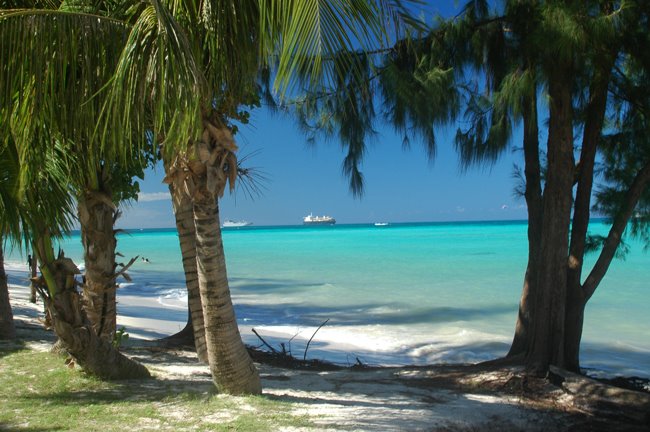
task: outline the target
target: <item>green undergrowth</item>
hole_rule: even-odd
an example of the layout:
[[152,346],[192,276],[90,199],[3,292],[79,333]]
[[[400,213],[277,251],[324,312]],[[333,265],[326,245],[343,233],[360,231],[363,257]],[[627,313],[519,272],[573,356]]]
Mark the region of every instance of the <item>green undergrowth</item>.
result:
[[0,346],[0,431],[99,431],[104,432],[117,431],[124,432],[147,431],[274,431],[280,429],[302,428],[311,425],[306,417],[292,414],[293,406],[288,403],[271,400],[263,396],[249,397],[233,397],[216,394],[212,391],[197,391],[182,383],[170,383],[154,379],[117,382],[104,382],[88,376],[79,370],[66,367],[61,357],[50,353],[21,349],[7,350]]

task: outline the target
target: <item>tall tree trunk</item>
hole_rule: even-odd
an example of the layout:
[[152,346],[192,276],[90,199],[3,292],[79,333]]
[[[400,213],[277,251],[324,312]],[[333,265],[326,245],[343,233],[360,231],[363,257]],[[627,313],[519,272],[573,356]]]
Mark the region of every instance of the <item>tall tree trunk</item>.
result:
[[36,288],[33,282],[37,275],[37,269],[38,263],[36,257],[29,255],[28,261],[28,265],[30,274],[30,303],[36,303],[37,298],[36,293],[37,295]]
[[541,238],[542,210],[541,171],[539,156],[539,133],[538,128],[536,86],[533,86],[531,93],[524,101],[522,113],[524,128],[523,142],[525,162],[525,196],[528,212],[528,264],[526,270],[513,341],[506,357],[512,357],[523,355],[527,352],[530,341],[530,329],[533,320],[534,302],[538,277],[539,257]]
[[191,314],[188,307],[188,316],[186,324],[181,330],[176,333],[166,337],[162,338],[158,341],[162,346],[169,348],[174,348],[195,347],[194,336],[194,331],[192,323]]
[[191,323],[194,344],[199,361],[207,363],[208,359],[205,332],[205,328],[197,270],[196,235],[192,202],[187,193],[174,185],[174,183],[170,183],[169,187],[172,199],[183,264],[186,285],[188,293],[188,323]]
[[201,140],[194,143],[194,158],[185,160],[186,167],[182,169],[184,186],[192,200],[196,238],[197,270],[203,315],[205,322],[205,333],[209,364],[215,384],[219,391],[232,394],[261,394],[261,384],[259,375],[241,339],[231,299],[227,276],[225,258],[219,222],[217,197],[222,195],[227,183],[233,188],[237,175],[237,161],[234,153],[237,149],[231,134],[214,113],[206,113],[203,118],[204,130]]
[[550,114],[548,144],[548,167],[543,198],[543,214],[541,244],[539,267],[535,297],[535,311],[533,322],[530,348],[526,357],[526,366],[528,371],[536,375],[545,376],[551,363],[564,368],[564,331],[567,279],[567,257],[572,201],[572,189],[574,174],[573,135],[573,113],[571,91],[570,68],[558,65],[549,76]]
[[84,248],[85,280],[83,287],[84,306],[89,320],[99,337],[108,341],[112,341],[116,330],[116,262],[115,258],[116,242],[114,227],[117,211],[113,203],[110,191],[103,187],[102,190],[85,192],[79,197],[78,208],[81,231],[82,243]]
[[586,240],[589,224],[595,160],[599,141],[601,137],[607,103],[607,95],[610,73],[613,62],[613,57],[601,69],[590,89],[590,99],[587,106],[580,160],[578,166],[576,195],[571,230],[567,279],[567,303],[565,323],[565,368],[574,372],[580,372],[579,352],[584,318],[584,311],[587,300],[584,293],[581,281],[584,262]]
[[579,355],[584,319],[584,313],[587,302],[581,286],[575,286],[572,282],[568,282],[566,307],[564,353],[565,362],[562,368],[576,373],[580,373],[580,364]]
[[12,311],[10,303],[7,280],[7,277],[4,266],[3,241],[1,234],[0,237],[0,340],[14,339],[16,335]]
[[39,286],[45,305],[49,312],[54,330],[64,348],[86,372],[103,379],[134,379],[151,377],[148,371],[144,366],[120,353],[110,342],[98,336],[93,327],[89,322],[81,305],[81,300],[76,288],[75,276],[79,271],[71,260],[60,255],[55,260],[49,237],[41,236],[34,246],[35,253],[41,263],[42,280]]
[[197,244],[197,260],[200,290],[206,329],[206,338],[210,368],[219,391],[231,394],[261,394],[261,385],[258,373],[241,339],[231,299],[227,276],[225,258],[218,216],[218,205],[215,199],[207,199],[194,202],[194,209]]
[[641,196],[650,185],[650,162],[648,162],[636,175],[624,198],[623,203],[611,227],[602,250],[592,270],[578,291],[574,289],[568,292],[567,305],[567,313],[565,337],[565,351],[566,363],[564,367],[569,370],[579,371],[579,352],[584,320],[584,311],[587,303],[602,280],[610,265],[620,244],[627,225]]

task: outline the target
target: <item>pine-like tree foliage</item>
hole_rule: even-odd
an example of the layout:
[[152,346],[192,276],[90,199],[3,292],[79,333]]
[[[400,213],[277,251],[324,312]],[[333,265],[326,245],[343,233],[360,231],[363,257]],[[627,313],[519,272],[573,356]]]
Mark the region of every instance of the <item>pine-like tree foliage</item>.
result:
[[[336,92],[322,94],[297,101],[295,105],[301,127],[307,134],[311,143],[315,139],[317,134],[324,134],[329,138],[337,138],[347,152],[342,168],[344,175],[350,179],[350,187],[353,194],[359,194],[362,188],[363,176],[359,169],[359,165],[366,151],[366,141],[374,133],[371,122],[375,115],[374,106],[371,99],[373,92],[373,80],[359,79],[358,71],[362,70],[367,74],[372,74],[370,58],[362,53],[352,53],[346,52],[332,60],[337,70]],[[350,56],[355,59],[350,61]]]
[[[627,9],[620,9],[624,12],[616,27],[623,40],[623,46],[628,55],[622,56],[615,68],[611,87],[612,99],[610,113],[609,126],[602,139],[600,172],[603,182],[596,194],[595,210],[613,220],[619,213],[625,200],[625,194],[631,187],[637,175],[650,164],[650,86],[650,55],[645,47],[650,43],[650,36],[648,32],[650,16],[650,6],[643,2],[630,4]],[[627,230],[628,234],[641,239],[650,247],[650,189],[646,189],[640,198]],[[611,33],[602,36],[612,38]]]
[[436,143],[434,127],[445,124],[456,115],[459,109],[459,92],[455,86],[455,74],[449,60],[450,53],[443,49],[441,53],[432,52],[420,56],[419,51],[423,49],[422,45],[438,45],[442,42],[432,37],[431,39],[415,40],[410,43],[400,44],[386,59],[380,74],[380,86],[385,117],[403,137],[403,142],[407,145],[412,139],[421,138],[429,158],[435,157]]
[[[638,173],[650,163],[650,124],[645,114],[641,110],[633,109],[626,112],[624,117],[621,131],[604,137],[602,151],[602,176],[604,182],[596,194],[595,210],[613,220],[618,214],[623,206],[626,193],[631,187]],[[650,247],[650,187],[641,196],[628,228],[629,234],[645,241],[646,245]]]

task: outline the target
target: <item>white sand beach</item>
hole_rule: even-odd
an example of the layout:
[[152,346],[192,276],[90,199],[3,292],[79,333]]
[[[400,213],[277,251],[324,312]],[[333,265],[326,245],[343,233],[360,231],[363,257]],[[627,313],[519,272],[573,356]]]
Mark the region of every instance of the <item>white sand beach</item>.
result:
[[[296,415],[306,415],[318,426],[317,430],[335,431],[340,430],[378,431],[395,430],[462,431],[486,431],[611,430],[599,426],[611,426],[610,420],[602,421],[592,416],[579,395],[566,388],[553,386],[545,381],[529,384],[526,392],[516,368],[489,371],[464,367],[424,367],[311,370],[288,369],[259,363],[265,397],[290,402]],[[197,362],[195,353],[187,351],[153,349],[151,340],[155,337],[170,335],[185,325],[184,310],[157,315],[150,313],[161,309],[155,298],[126,296],[119,298],[120,306],[129,313],[118,318],[118,324],[127,327],[131,338],[126,349],[126,354],[135,356],[149,368],[159,382],[184,383],[189,390],[209,394],[214,391],[208,366]],[[39,318],[42,314],[42,303],[32,304],[28,302],[29,292],[26,286],[10,284],[10,295],[16,324],[22,337],[30,339],[33,330],[39,326]],[[52,337],[49,342],[37,337],[26,341],[26,346],[36,349],[49,349]],[[217,415],[221,421],[228,421],[228,412]],[[641,401],[650,407],[650,395]],[[637,430],[624,423],[625,430]]]

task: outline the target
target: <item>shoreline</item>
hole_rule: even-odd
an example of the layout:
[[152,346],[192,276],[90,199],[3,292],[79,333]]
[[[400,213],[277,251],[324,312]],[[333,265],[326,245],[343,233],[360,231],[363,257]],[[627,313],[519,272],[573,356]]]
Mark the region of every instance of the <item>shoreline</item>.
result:
[[[419,367],[435,365],[439,366],[453,364],[474,364],[498,358],[505,354],[509,345],[503,337],[489,337],[492,335],[468,334],[458,326],[459,333],[427,335],[416,326],[403,328],[405,337],[400,340],[393,335],[385,335],[375,326],[349,326],[331,323],[318,329],[318,324],[302,326],[278,323],[265,323],[249,324],[238,311],[239,330],[243,340],[249,346],[262,347],[262,340],[252,332],[253,328],[268,343],[281,352],[283,343],[295,358],[303,359],[308,339],[313,338],[308,348],[306,358],[321,360],[345,367],[360,364],[375,367]],[[124,327],[131,340],[156,340],[175,334],[186,326],[187,318],[186,301],[174,297],[166,298],[155,292],[121,294],[118,289],[117,322],[118,329]],[[589,343],[582,346],[591,356],[587,361],[583,360],[583,371],[590,376],[597,378],[615,379],[619,377],[631,377],[650,378],[650,351],[627,352],[628,357],[634,355],[639,359],[637,364],[610,364],[611,356],[599,360],[598,353],[603,350],[593,350]],[[10,281],[10,298],[19,293],[26,300],[29,294],[28,286],[20,283],[27,280],[27,271],[20,265],[10,265],[7,269]],[[249,310],[265,306],[248,302],[245,297],[239,299],[234,292],[233,297],[234,304]],[[458,340],[458,334],[462,334],[463,338]]]
[[[581,376],[564,374],[560,385],[541,379],[524,380],[521,368],[479,365],[456,365],[332,368],[325,366],[292,367],[254,356],[263,384],[263,397],[288,404],[292,415],[308,418],[312,425],[294,430],[348,430],[381,431],[387,430],[476,431],[499,432],[503,430],[522,431],[602,431],[617,430],[628,431],[645,430],[650,423],[650,395],[612,387]],[[252,409],[248,398],[215,395],[208,366],[198,362],[195,353],[180,349],[166,349],[134,336],[122,349],[127,355],[135,357],[151,370],[155,379],[129,382],[129,386],[145,394],[158,391],[162,397],[180,392],[191,392],[202,398],[230,398],[236,413],[214,413],[231,420],[243,411],[248,412]],[[39,321],[43,303],[29,304],[27,287],[10,284],[10,296],[19,338],[15,343],[2,341],[0,348],[10,349],[12,345],[38,351],[48,351],[54,340],[54,334],[44,329]],[[166,404],[166,415],[182,413],[183,407]],[[137,333],[143,334],[156,328],[144,326]],[[61,358],[61,368],[66,368]]]

